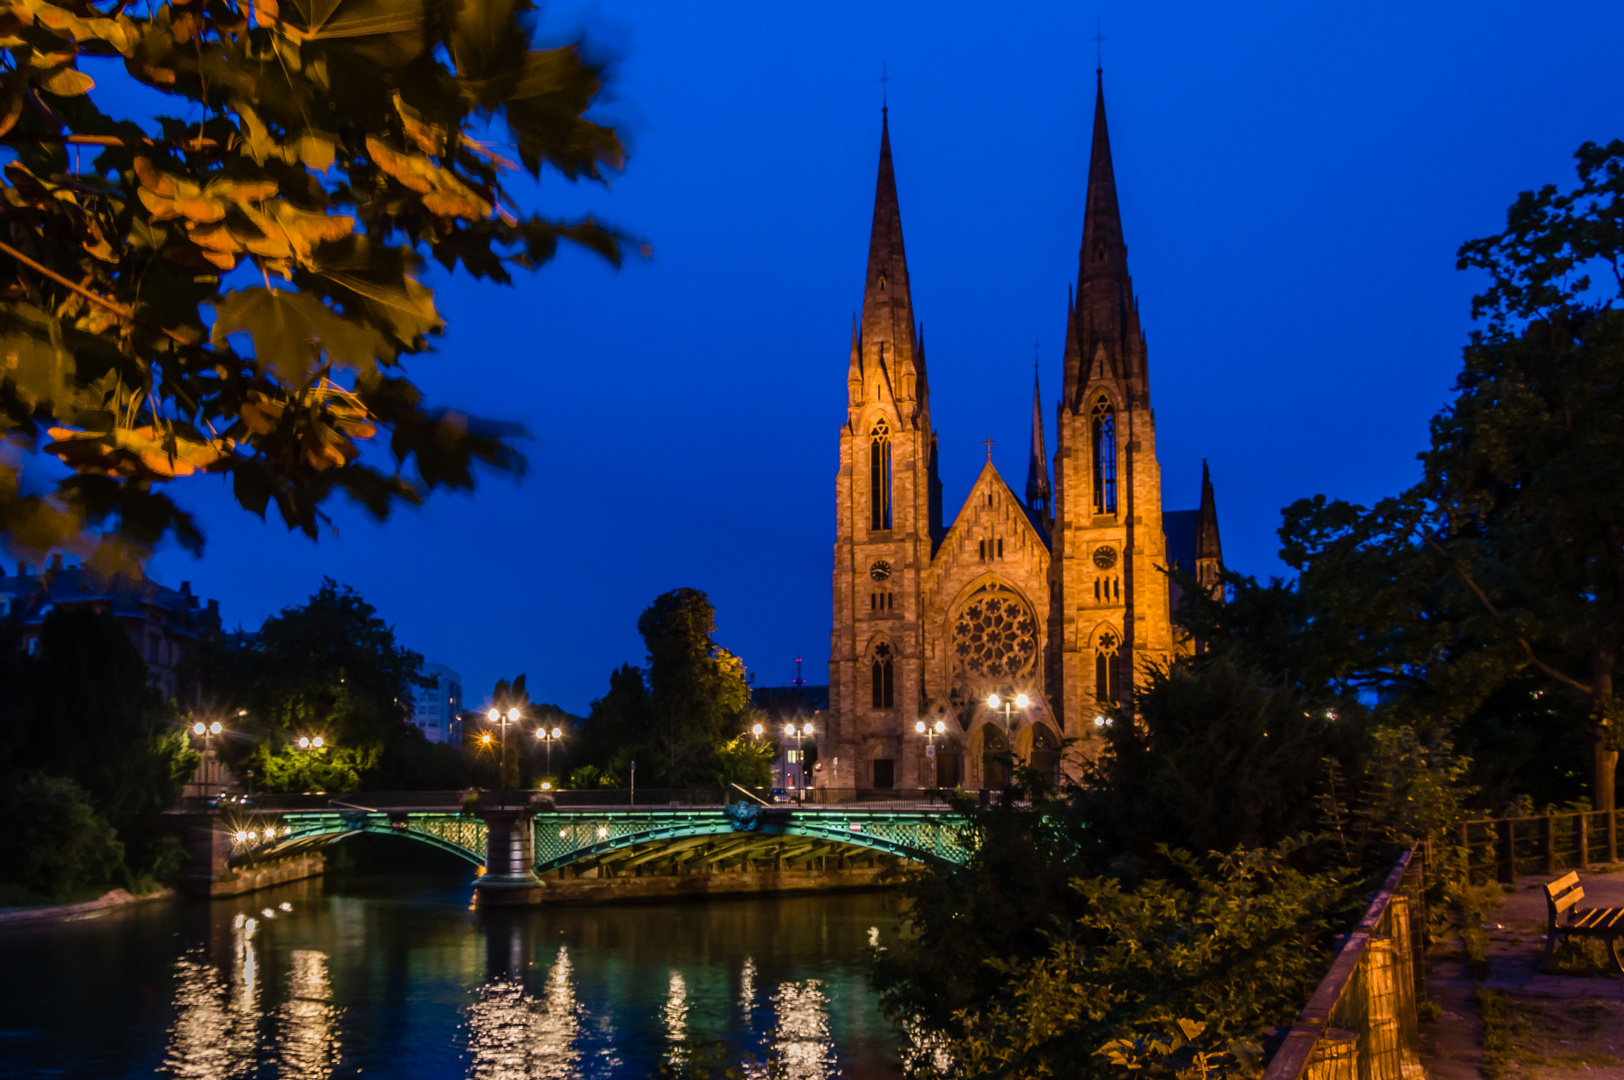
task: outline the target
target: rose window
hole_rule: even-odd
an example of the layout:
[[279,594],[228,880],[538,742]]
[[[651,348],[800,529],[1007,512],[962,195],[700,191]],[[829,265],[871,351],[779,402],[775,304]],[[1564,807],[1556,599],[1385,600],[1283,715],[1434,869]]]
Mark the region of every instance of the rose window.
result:
[[1030,609],[1011,592],[998,588],[977,596],[960,611],[953,624],[952,646],[958,666],[981,679],[997,681],[1010,679],[1027,671],[1037,653],[1036,621]]

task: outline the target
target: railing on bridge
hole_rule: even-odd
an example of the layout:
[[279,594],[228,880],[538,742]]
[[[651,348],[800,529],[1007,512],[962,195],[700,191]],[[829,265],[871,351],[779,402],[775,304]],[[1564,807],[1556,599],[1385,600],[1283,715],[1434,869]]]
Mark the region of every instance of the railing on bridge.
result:
[[1423,848],[1419,845],[1402,854],[1355,930],[1345,938],[1328,973],[1297,1017],[1263,1072],[1263,1080],[1402,1080],[1424,1077],[1420,1063],[1417,1003],[1424,990],[1424,957],[1425,917]]
[[1618,836],[1624,825],[1624,809],[1609,813],[1605,811],[1563,813],[1514,818],[1478,819],[1458,823],[1458,841],[1467,850],[1468,870],[1474,883],[1497,879],[1509,883],[1524,874],[1556,875],[1562,869],[1585,869],[1593,863],[1618,861]]

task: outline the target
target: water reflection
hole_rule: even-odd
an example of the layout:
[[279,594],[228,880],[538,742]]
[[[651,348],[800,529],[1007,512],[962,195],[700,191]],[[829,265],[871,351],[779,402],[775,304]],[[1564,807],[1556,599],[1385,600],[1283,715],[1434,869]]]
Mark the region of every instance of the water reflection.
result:
[[0,1074],[84,1080],[141,1075],[226,1080],[409,1076],[419,1080],[627,1079],[647,1077],[665,1065],[824,1080],[883,1077],[897,1062],[898,1033],[880,1017],[865,984],[871,926],[888,942],[893,932],[884,897],[836,896],[603,909],[562,907],[521,913],[466,912],[466,891],[391,879],[349,886],[337,878],[293,886],[238,900],[146,906],[95,920],[0,937],[0,970],[26,977],[0,980],[0,1013],[22,1038],[0,1037]]
[[336,1029],[339,1010],[331,1003],[332,995],[326,954],[316,950],[293,950],[288,983],[290,997],[280,1010],[282,1022],[278,1050],[281,1077],[291,1080],[327,1080],[338,1060],[339,1052]]
[[668,1045],[667,1063],[680,1067],[686,1056],[688,1010],[686,981],[678,970],[672,970],[669,975],[667,995],[662,1014]]
[[777,1023],[772,1044],[772,1055],[782,1076],[789,1080],[820,1080],[838,1074],[838,1064],[829,1024],[828,999],[818,979],[781,984],[772,997]]
[[578,1045],[581,1027],[581,1009],[577,999],[569,950],[562,946],[547,975],[541,1000],[531,995],[517,978],[502,978],[486,984],[469,1010],[469,1048],[472,1059],[469,1075],[477,1080],[553,1080],[575,1076],[581,1055]]
[[194,950],[175,962],[175,1020],[171,1028],[164,1064],[168,1072],[177,1077],[217,1078],[239,1074],[253,1063],[260,1017],[257,955],[253,940],[258,923],[239,914],[232,924],[232,972],[229,985],[219,969],[205,961],[203,949]]

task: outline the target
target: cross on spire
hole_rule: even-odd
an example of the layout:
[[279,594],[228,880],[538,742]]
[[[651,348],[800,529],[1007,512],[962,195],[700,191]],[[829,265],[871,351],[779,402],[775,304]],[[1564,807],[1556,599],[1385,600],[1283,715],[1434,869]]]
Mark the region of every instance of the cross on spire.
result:
[[1102,59],[1102,42],[1108,38],[1102,31],[1102,19],[1097,16],[1097,28],[1096,35],[1091,39],[1096,43],[1097,63],[1097,74],[1102,72],[1103,68]]
[[893,78],[888,75],[886,62],[882,60],[882,76],[877,80],[882,86],[882,112],[888,112],[888,83]]
[[991,460],[992,447],[996,440],[990,438],[984,441],[984,445],[987,449],[987,461],[990,462]]

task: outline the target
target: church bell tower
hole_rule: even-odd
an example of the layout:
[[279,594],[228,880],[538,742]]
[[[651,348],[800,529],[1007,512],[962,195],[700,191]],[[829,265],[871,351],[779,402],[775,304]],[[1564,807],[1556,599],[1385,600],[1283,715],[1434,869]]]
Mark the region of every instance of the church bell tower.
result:
[[1066,736],[1087,740],[1110,705],[1125,704],[1146,660],[1165,664],[1173,650],[1162,516],[1160,473],[1150,399],[1147,351],[1130,276],[1099,76],[1077,287],[1067,314],[1063,393],[1058,412],[1058,447],[1055,459],[1052,581],[1054,633],[1050,640],[1055,706],[1065,720]]
[[826,784],[837,787],[892,787],[901,780],[900,766],[923,691],[922,580],[941,534],[941,497],[922,336],[915,321],[888,130],[888,112],[883,112],[878,173],[861,317],[854,321],[848,369],[848,410],[840,435],[830,680],[830,731],[824,734]]

